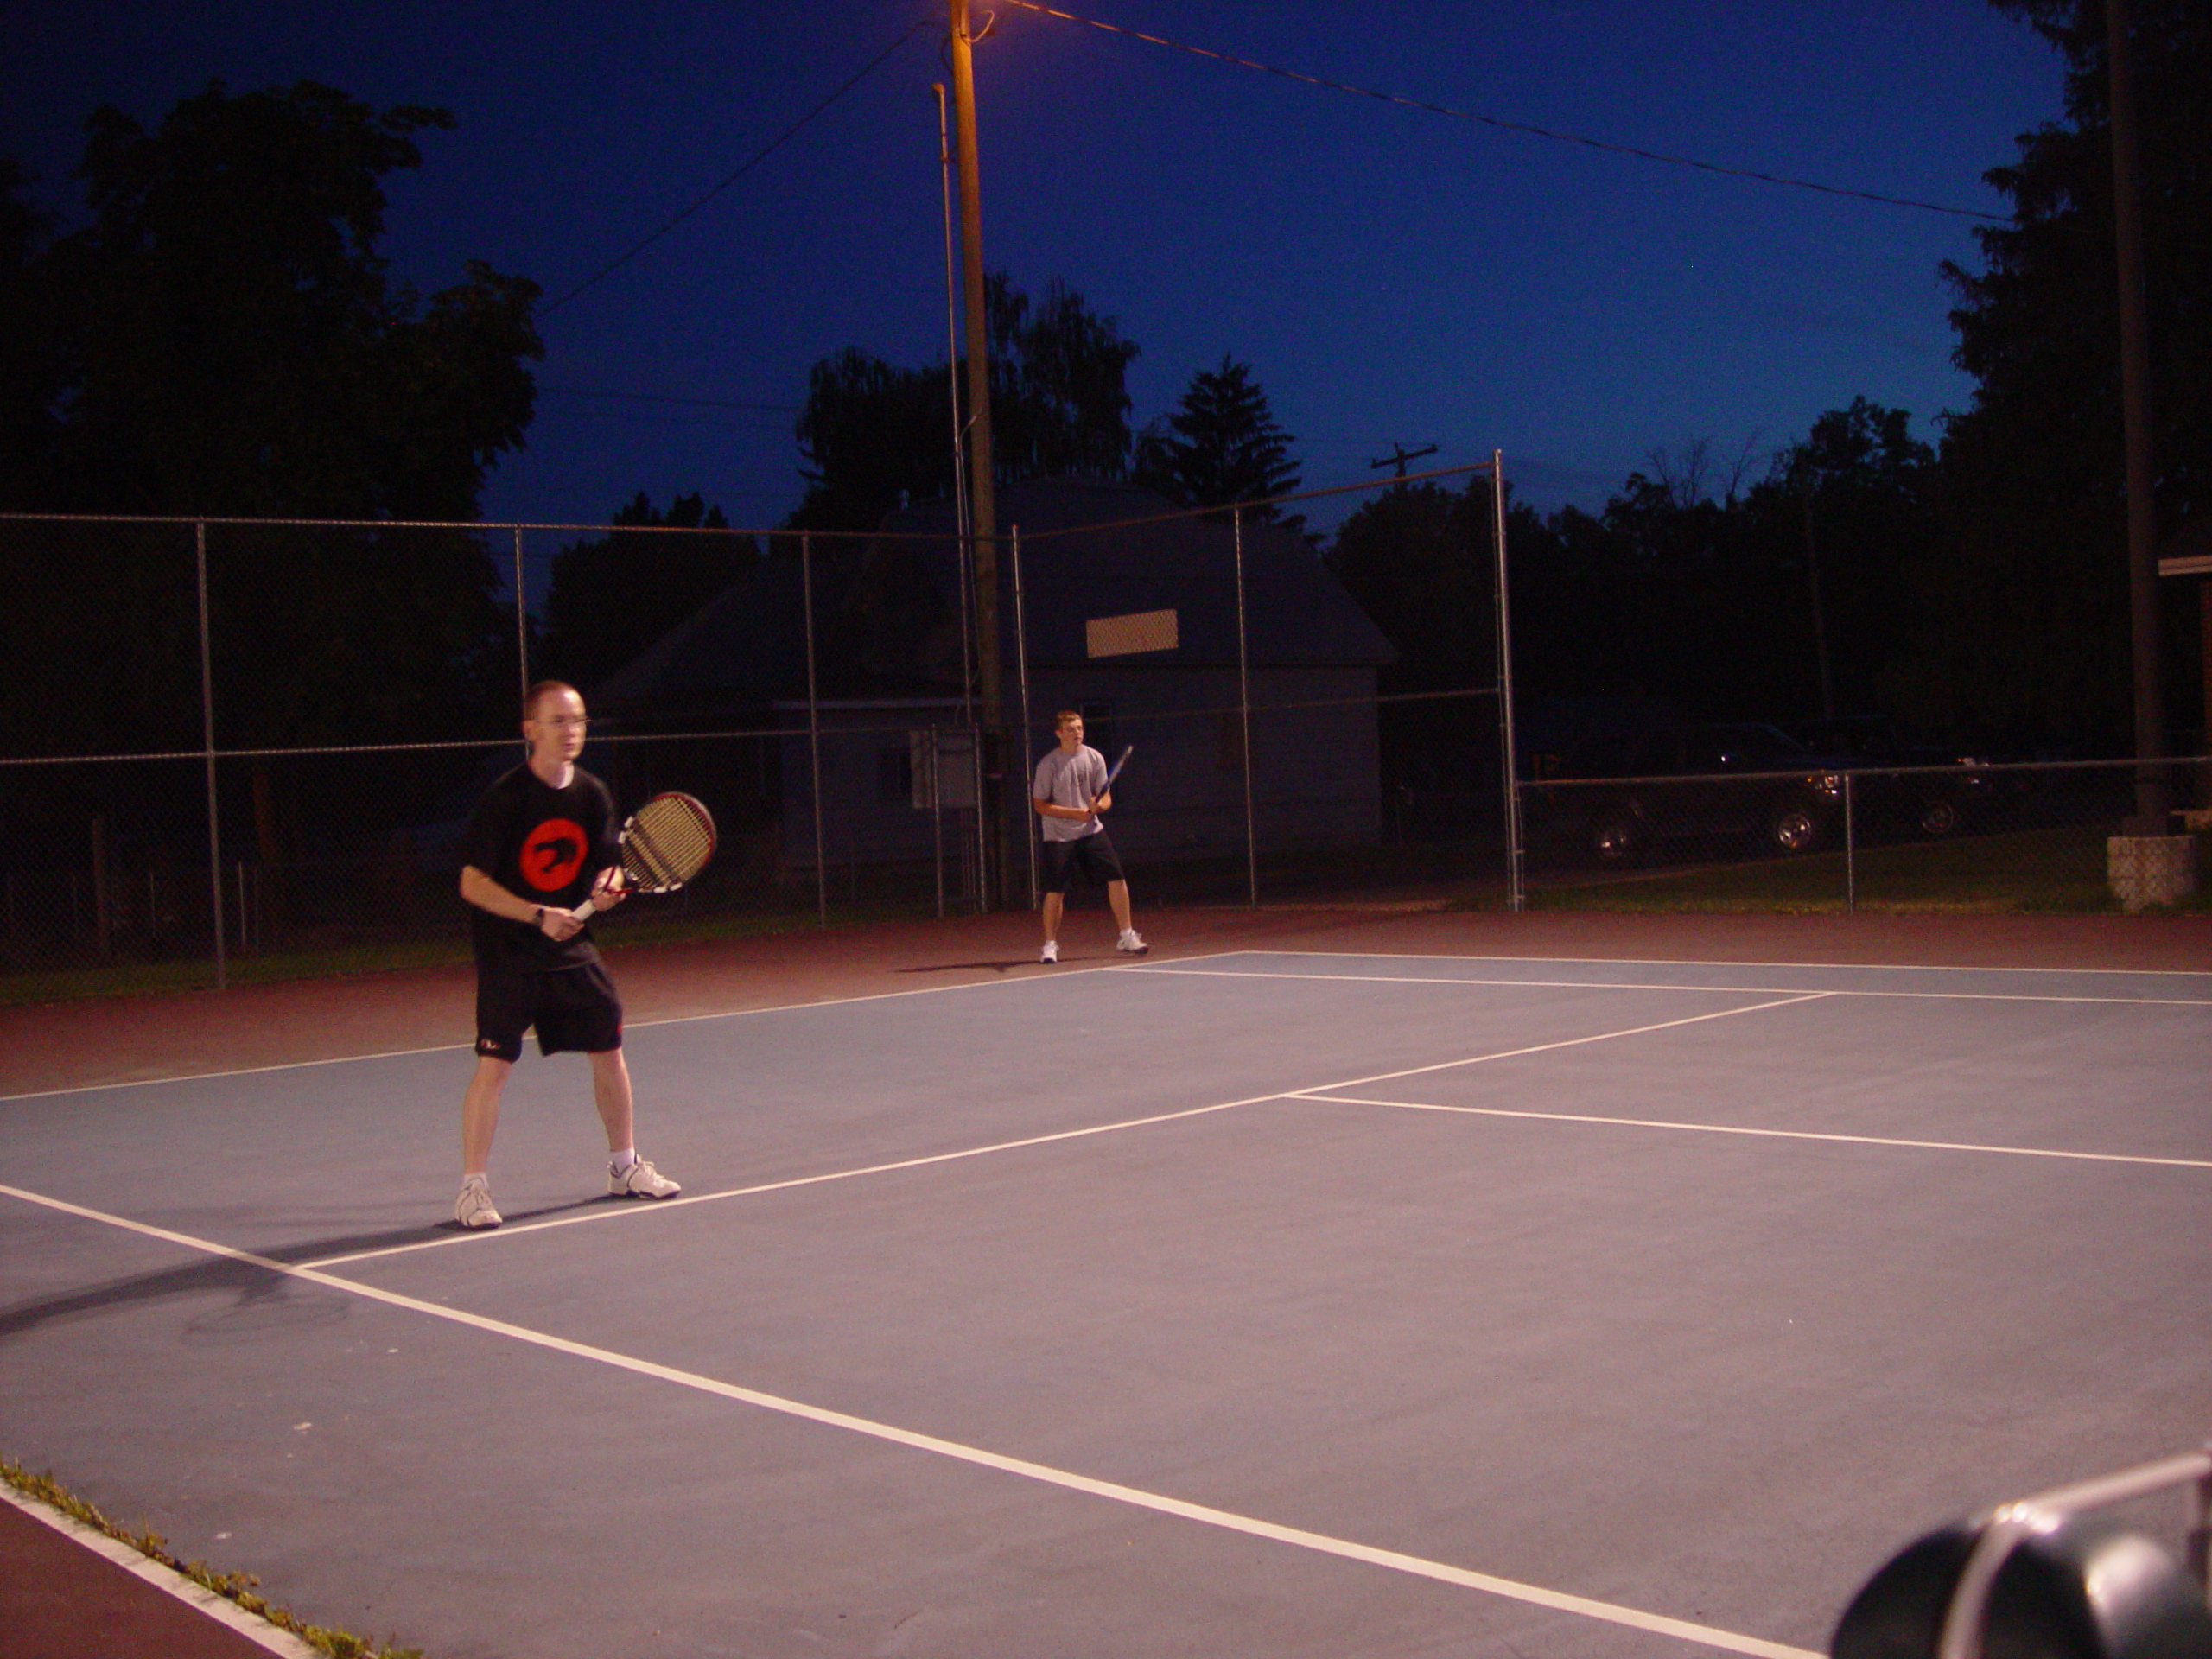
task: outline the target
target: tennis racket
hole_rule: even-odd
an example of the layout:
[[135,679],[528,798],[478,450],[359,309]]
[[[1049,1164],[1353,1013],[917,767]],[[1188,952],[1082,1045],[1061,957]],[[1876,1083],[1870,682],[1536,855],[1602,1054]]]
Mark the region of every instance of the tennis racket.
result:
[[[665,893],[678,889],[697,875],[710,859],[716,845],[715,826],[705,805],[690,795],[673,791],[653,797],[628,818],[621,830],[620,856],[624,887],[630,892]],[[588,899],[573,912],[580,922],[594,912],[594,902]]]
[[1134,745],[1126,746],[1120,755],[1111,765],[1101,789],[1093,798],[1093,804],[1110,791],[1116,779],[1133,753]]

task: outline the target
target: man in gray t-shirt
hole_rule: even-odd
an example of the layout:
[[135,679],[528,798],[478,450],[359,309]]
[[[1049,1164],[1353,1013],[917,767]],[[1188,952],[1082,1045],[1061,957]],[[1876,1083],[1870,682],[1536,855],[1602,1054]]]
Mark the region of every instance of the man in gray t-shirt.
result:
[[1032,790],[1033,805],[1041,822],[1045,869],[1041,914],[1044,940],[1039,961],[1048,963],[1058,961],[1057,938],[1066,893],[1078,868],[1090,881],[1103,883],[1118,931],[1117,950],[1126,953],[1143,955],[1148,947],[1133,928],[1128,887],[1116,853],[1098,815],[1112,804],[1103,755],[1083,743],[1084,724],[1079,713],[1062,710],[1054,719],[1058,747],[1046,753],[1037,766]]

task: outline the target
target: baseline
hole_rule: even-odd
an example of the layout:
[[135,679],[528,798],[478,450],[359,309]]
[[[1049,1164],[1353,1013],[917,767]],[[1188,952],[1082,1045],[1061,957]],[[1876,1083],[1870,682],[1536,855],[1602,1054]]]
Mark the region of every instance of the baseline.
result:
[[292,1264],[2,1184],[2,1195],[526,1344],[772,1412],[1034,1482],[1222,1529],[1545,1608],[1760,1659],[1823,1659],[1812,1650],[1501,1577],[1441,1561],[1277,1523],[1045,1465],[766,1392],[398,1293],[312,1268]]
[[1764,995],[1805,994],[1872,998],[2068,1003],[2086,1005],[2212,1007],[2212,996],[2196,998],[2133,997],[1983,991],[1945,991],[1836,987],[1815,991],[1807,987],[1618,981],[1402,976],[1348,973],[1334,974],[1280,969],[1193,969],[1163,963],[1125,971],[1205,977],[1491,988],[1577,989]]

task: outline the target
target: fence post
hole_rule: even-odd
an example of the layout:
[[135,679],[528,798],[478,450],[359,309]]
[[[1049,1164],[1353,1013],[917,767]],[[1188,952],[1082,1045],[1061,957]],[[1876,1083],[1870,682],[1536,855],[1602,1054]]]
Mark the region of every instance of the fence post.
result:
[[1250,908],[1257,909],[1256,840],[1251,756],[1248,639],[1243,564],[1243,513],[1241,505],[1231,509],[1238,650],[1240,737],[1248,867],[1248,902]]
[[808,714],[817,890],[817,924],[826,929],[827,919],[825,836],[823,809],[816,654],[810,575],[810,535],[802,532],[800,547],[807,680]]
[[527,617],[524,586],[524,530],[518,523],[512,529],[519,690],[524,702],[531,681],[528,652]]
[[[1022,805],[1029,804],[1033,775],[1031,755],[1032,728],[1020,530],[1017,524],[1009,527],[1009,548],[1014,600],[1021,763],[1020,782]],[[1028,908],[1035,911],[1039,904],[1037,836],[1032,832],[1026,815],[1022,821]]]
[[219,992],[226,989],[224,903],[212,694],[212,663],[206,520],[195,521],[195,537],[203,724],[203,748],[209,836],[211,912],[213,923],[216,988]]
[[1520,914],[1524,909],[1523,851],[1517,767],[1505,514],[1501,450],[1494,450],[1491,470],[1493,499],[1493,533],[1497,572],[1496,612],[1498,631],[1498,664],[1510,912]]
[[1855,840],[1853,773],[1847,770],[1842,775],[1847,913],[1855,913]]

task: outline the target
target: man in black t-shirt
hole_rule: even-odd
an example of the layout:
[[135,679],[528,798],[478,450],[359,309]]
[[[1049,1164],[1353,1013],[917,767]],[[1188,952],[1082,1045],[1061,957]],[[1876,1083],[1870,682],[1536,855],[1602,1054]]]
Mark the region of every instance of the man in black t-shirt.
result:
[[504,1083],[521,1053],[524,1033],[535,1026],[541,1053],[582,1050],[592,1065],[595,1103],[609,1141],[608,1191],[617,1196],[666,1198],[681,1190],[634,1151],[632,1090],[621,1050],[621,1007],[584,921],[574,912],[588,897],[598,912],[621,901],[618,833],[612,799],[601,781],[575,766],[588,728],[582,700],[572,686],[548,680],[529,689],[523,709],[528,761],[498,780],[480,800],[468,823],[459,890],[471,909],[472,944],[478,973],[476,1068],[463,1100],[463,1177],[454,1217],[467,1229],[496,1228],[502,1219],[490,1198],[486,1170]]

